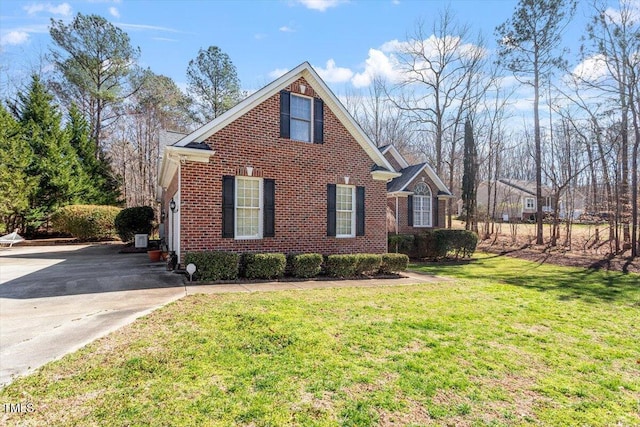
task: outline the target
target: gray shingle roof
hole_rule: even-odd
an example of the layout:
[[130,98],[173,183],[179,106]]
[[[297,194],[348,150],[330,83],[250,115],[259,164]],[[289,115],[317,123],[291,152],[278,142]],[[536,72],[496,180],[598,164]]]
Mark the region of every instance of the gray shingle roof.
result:
[[402,175],[394,179],[387,184],[387,192],[392,192],[403,191],[405,188],[416,174],[425,167],[426,163],[420,163],[422,164],[412,165],[399,171]]

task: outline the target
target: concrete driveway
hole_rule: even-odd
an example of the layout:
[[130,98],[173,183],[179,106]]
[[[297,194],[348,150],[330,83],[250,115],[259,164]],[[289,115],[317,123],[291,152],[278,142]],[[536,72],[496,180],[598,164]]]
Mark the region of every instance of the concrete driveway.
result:
[[26,374],[48,362],[59,358],[167,303],[186,295],[181,276],[166,271],[164,263],[150,263],[146,254],[118,254],[119,245],[107,244],[90,245],[37,246],[21,246],[0,249],[0,386],[8,384],[13,376]]

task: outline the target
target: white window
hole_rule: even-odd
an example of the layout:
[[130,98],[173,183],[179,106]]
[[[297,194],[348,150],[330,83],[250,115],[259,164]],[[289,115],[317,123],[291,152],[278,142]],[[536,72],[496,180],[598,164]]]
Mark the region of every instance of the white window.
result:
[[413,223],[414,227],[431,227],[432,223],[431,206],[431,200],[432,194],[430,189],[425,182],[420,182],[414,187],[413,206]]
[[240,177],[236,177],[235,194],[235,239],[258,239],[262,238],[262,207],[263,193],[262,179],[258,178]]
[[290,123],[290,138],[299,141],[311,142],[312,133],[311,129],[312,121],[312,102],[311,98],[304,97],[291,94],[290,103],[290,114],[291,118]]
[[525,198],[525,209],[530,210],[536,209],[535,208],[535,199],[533,198]]
[[355,186],[337,185],[336,188],[336,237],[355,237]]

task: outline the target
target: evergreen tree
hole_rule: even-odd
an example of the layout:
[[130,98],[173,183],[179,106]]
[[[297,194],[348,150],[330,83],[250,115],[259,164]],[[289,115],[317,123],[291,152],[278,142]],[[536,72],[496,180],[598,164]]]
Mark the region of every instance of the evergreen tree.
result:
[[23,220],[29,206],[29,196],[35,190],[36,180],[27,174],[26,169],[32,161],[33,154],[29,146],[22,137],[20,131],[20,126],[3,105],[0,103],[0,232],[10,232],[17,228],[22,228]]
[[240,82],[237,76],[236,69],[229,56],[216,46],[211,46],[206,50],[200,49],[197,58],[190,61],[187,70],[188,89],[195,95],[194,100],[198,108],[196,112],[196,120],[203,124],[219,116],[231,108],[243,98],[240,89]]
[[70,142],[69,133],[61,128],[61,115],[52,103],[53,97],[46,90],[38,76],[34,75],[27,93],[18,93],[17,113],[23,139],[29,146],[34,155],[25,170],[27,175],[36,182],[36,186],[29,196],[29,206],[26,214],[27,232],[33,232],[45,222],[48,215],[61,206],[80,202],[88,184],[87,177],[78,161],[77,154]]
[[70,139],[70,143],[76,153],[79,165],[82,171],[79,177],[83,176],[87,178],[87,183],[84,194],[82,196],[83,202],[93,204],[113,205],[118,203],[119,193],[116,180],[112,176],[112,172],[110,166],[91,139],[90,134],[90,125],[75,104],[72,104],[69,110],[68,118],[66,129]]
[[467,119],[465,123],[464,140],[463,169],[462,189],[463,211],[465,218],[465,229],[477,232],[477,189],[476,185],[477,165],[477,152],[473,135],[473,130],[470,121]]

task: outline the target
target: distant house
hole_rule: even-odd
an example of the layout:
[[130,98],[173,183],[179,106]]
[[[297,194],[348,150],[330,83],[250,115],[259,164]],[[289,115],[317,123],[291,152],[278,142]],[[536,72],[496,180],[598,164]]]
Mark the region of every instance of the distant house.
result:
[[392,180],[387,184],[387,210],[394,219],[388,225],[388,231],[403,234],[413,234],[429,228],[441,228],[445,226],[445,212],[447,200],[454,197],[429,164],[425,162],[411,166],[392,144],[379,148],[385,157],[400,175]]
[[388,180],[401,176],[361,129],[311,66],[305,62],[253,94],[225,113],[188,135],[174,134],[162,135],[166,143],[159,164],[159,196],[162,206],[167,244],[182,263],[186,252],[216,250],[240,252],[257,252],[382,253],[387,251],[386,216]]
[[[491,206],[488,206],[489,200],[488,188],[490,183],[483,181],[479,184],[477,192],[477,207],[481,218],[493,213],[493,219],[506,221],[515,220],[533,221],[537,212],[536,193],[536,182],[519,180],[500,179],[496,182],[491,183]],[[585,197],[580,192],[575,191],[570,196],[566,191],[560,193],[558,215],[560,219],[576,218],[584,211]],[[552,187],[542,186],[542,195],[544,202],[541,210],[546,214],[552,214],[554,209],[555,197]],[[458,200],[458,214],[462,214],[462,201]],[[492,210],[495,201],[495,211]]]

